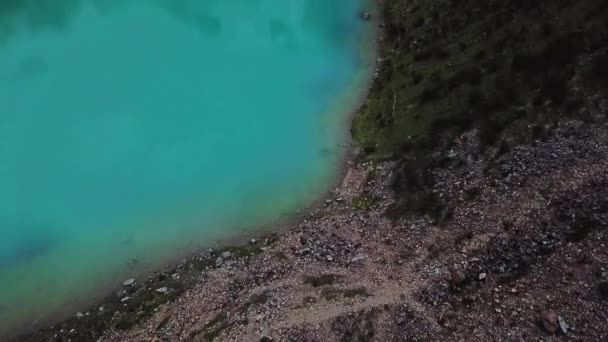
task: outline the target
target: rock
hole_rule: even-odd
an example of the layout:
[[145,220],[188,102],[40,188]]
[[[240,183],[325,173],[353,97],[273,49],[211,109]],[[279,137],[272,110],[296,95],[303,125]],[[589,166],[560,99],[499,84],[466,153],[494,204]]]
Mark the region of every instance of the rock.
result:
[[364,261],[366,257],[362,255],[358,255],[351,259],[350,263],[355,263],[359,262]]
[[564,334],[567,334],[568,332],[569,326],[563,318],[562,316],[558,316],[558,320],[559,326],[561,330]]
[[222,254],[223,259],[230,259],[232,257],[232,253],[229,251],[224,251]]
[[598,285],[598,290],[600,297],[604,300],[608,300],[608,282],[603,282]]
[[223,258],[221,257],[219,257],[217,258],[215,263],[216,267],[218,267],[222,266],[223,262]]
[[257,242],[257,240],[255,239],[251,239],[250,242],[252,244],[256,244]]
[[366,11],[360,14],[361,19],[365,21],[367,21],[371,20],[371,13],[370,13]]
[[271,342],[273,341],[272,337],[271,337],[267,335],[263,335],[260,339],[260,342]]
[[452,269],[450,281],[452,285],[456,286],[460,286],[464,284],[466,281],[466,274],[461,270],[455,270],[457,269],[453,270]]
[[540,321],[545,331],[551,334],[553,334],[558,331],[559,327],[559,320],[558,316],[555,312],[549,311],[544,311],[542,314],[541,312]]
[[487,273],[483,272],[479,274],[479,280],[483,280],[487,278]]
[[167,287],[162,287],[157,289],[156,288],[156,292],[164,294],[168,292],[169,291]]
[[123,298],[122,297],[121,302],[125,302],[131,299],[130,298],[129,296],[128,296]]
[[497,324],[505,328],[511,328],[513,325],[513,321],[509,319],[504,317],[500,317],[497,321]]
[[328,262],[332,262],[334,260],[333,256],[329,255],[327,255],[326,259]]
[[131,286],[135,284],[135,279],[131,278],[131,279],[126,280],[123,282],[123,286]]
[[585,264],[578,264],[574,266],[573,273],[574,277],[578,282],[589,283],[593,280],[593,274],[592,270],[591,265]]
[[79,312],[77,312],[75,316],[75,317],[79,319],[83,317],[84,317],[83,313]]

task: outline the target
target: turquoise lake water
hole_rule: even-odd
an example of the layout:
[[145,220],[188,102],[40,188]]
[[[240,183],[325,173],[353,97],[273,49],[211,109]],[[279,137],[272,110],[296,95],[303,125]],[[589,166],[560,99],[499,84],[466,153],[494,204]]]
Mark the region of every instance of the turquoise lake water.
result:
[[344,153],[349,115],[369,77],[372,27],[358,18],[366,0],[6,0],[0,4],[0,332],[10,326],[25,325],[83,301],[101,289],[111,288],[130,278],[227,237],[267,224],[309,205],[331,186]]

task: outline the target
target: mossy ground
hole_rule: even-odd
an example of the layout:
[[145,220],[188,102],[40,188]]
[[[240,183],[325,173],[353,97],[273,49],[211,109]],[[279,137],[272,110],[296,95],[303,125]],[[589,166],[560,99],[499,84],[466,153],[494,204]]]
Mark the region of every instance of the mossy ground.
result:
[[398,157],[411,149],[423,149],[432,147],[443,130],[454,127],[462,127],[478,124],[489,130],[485,138],[491,143],[503,127],[524,115],[516,109],[527,104],[542,105],[549,101],[558,106],[572,99],[566,82],[574,75],[576,58],[606,46],[608,27],[608,3],[599,0],[527,1],[434,0],[420,1],[387,0],[382,8],[383,38],[380,43],[381,58],[377,78],[374,83],[368,100],[355,118],[352,129],[354,137],[369,155]]
[[352,204],[356,209],[363,210],[367,210],[373,207],[379,200],[380,199],[375,196],[367,192],[362,192],[354,197],[352,200]]
[[[561,0],[557,1],[523,0],[516,1],[454,0],[430,0],[420,1],[386,0],[382,6],[380,53],[377,75],[367,100],[355,117],[352,128],[352,135],[369,159],[396,159],[395,189],[410,193],[403,206],[421,213],[441,213],[440,209],[426,192],[433,182],[422,176],[423,170],[433,168],[427,157],[439,147],[449,146],[460,132],[474,127],[478,129],[480,155],[491,145],[508,149],[510,144],[527,142],[545,134],[545,124],[552,124],[564,117],[578,116],[583,102],[570,83],[581,72],[590,83],[606,87],[608,59],[604,48],[608,47],[608,2],[599,0]],[[504,133],[517,122],[533,126],[532,130]],[[580,58],[595,55],[593,61],[582,68]]]

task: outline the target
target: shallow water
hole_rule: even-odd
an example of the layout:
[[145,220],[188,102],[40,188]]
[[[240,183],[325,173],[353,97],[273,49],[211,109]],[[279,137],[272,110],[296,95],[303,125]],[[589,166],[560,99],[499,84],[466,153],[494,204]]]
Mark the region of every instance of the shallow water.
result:
[[372,28],[357,18],[365,0],[10,0],[0,6],[0,329],[41,319],[102,289],[120,284],[123,280],[190,251],[289,215],[319,197],[332,182],[343,154],[348,115],[356,99],[347,95],[365,85],[370,65],[363,50]]

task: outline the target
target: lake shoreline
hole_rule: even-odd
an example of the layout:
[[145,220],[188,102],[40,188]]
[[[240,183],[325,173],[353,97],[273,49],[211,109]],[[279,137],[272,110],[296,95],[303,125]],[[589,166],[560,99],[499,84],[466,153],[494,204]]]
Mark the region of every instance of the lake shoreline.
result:
[[[179,255],[172,261],[152,267],[153,271],[137,272],[141,274],[133,278],[134,284],[130,286],[115,285],[104,289],[97,289],[97,293],[85,299],[79,298],[74,305],[67,305],[62,312],[55,313],[49,318],[34,322],[29,328],[21,325],[1,336],[5,339],[19,341],[45,341],[54,336],[81,329],[97,335],[108,328],[98,318],[91,319],[98,321],[93,323],[88,319],[92,312],[110,311],[114,308],[118,311],[120,306],[124,306],[127,298],[131,301],[146,300],[151,296],[163,292],[155,291],[163,288],[167,273],[172,275],[172,285],[177,291],[170,290],[165,298],[157,298],[159,305],[175,299],[197,283],[197,275],[184,273],[184,267],[190,267],[194,262],[197,268],[206,269],[220,266],[218,259],[230,252],[232,258],[247,258],[264,251],[266,247],[272,245],[279,234],[284,234],[333,201],[342,202],[342,198],[336,197],[335,192],[340,188],[340,184],[346,177],[358,154],[353,144],[349,130],[354,116],[366,99],[374,76],[378,51],[377,41],[378,35],[377,9],[374,1],[370,1],[369,7],[356,14],[368,25],[373,25],[374,29],[368,30],[371,36],[361,40],[370,42],[361,45],[361,53],[368,55],[363,57],[369,64],[353,83],[353,88],[349,87],[343,93],[345,98],[334,101],[350,109],[343,119],[344,137],[340,146],[341,153],[340,162],[326,191],[310,204],[293,214],[289,214],[256,228],[235,233],[234,236],[223,238],[207,245]],[[126,318],[130,325],[148,316],[144,317]],[[82,313],[76,310],[86,307],[91,309]],[[340,109],[330,108],[327,113],[333,113]],[[101,320],[114,320],[110,316]],[[358,82],[365,86],[355,86]],[[57,328],[64,325],[66,328]],[[69,326],[75,327],[68,330]]]

